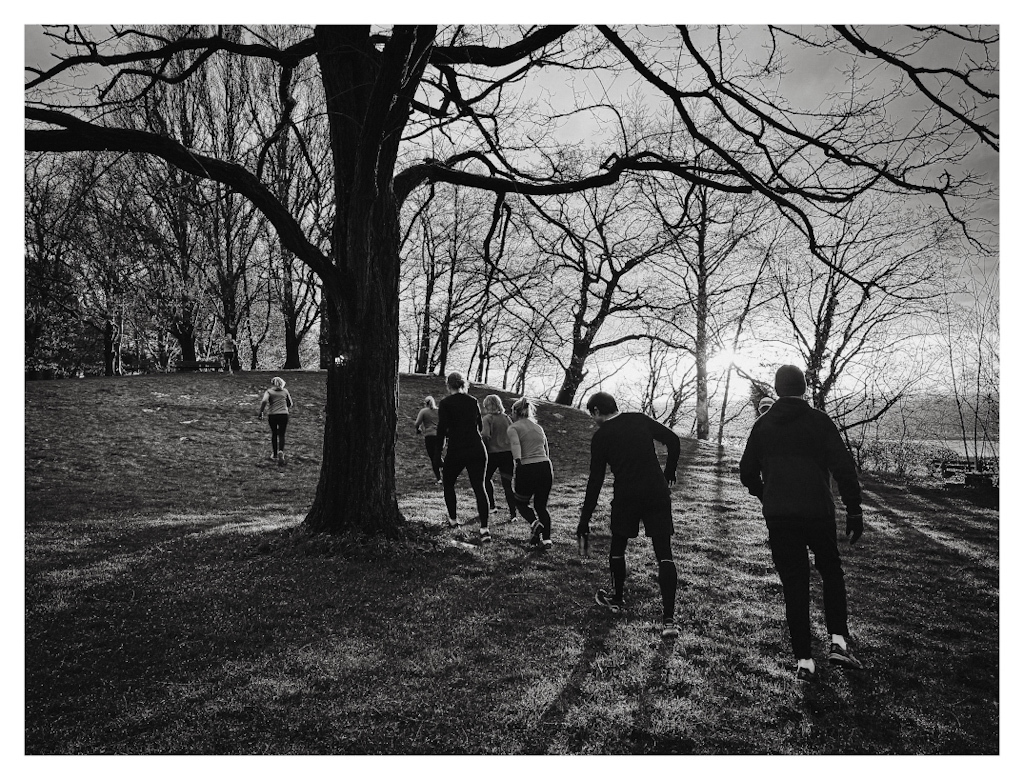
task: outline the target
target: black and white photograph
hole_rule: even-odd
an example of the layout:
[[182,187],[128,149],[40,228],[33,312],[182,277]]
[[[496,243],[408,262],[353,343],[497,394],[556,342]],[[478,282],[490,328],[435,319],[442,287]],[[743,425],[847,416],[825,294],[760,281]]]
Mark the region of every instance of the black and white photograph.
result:
[[[523,763],[458,764],[465,757],[659,757],[657,764],[539,764],[537,771],[724,771],[693,757],[776,757],[730,771],[863,774],[828,757],[999,757],[986,771],[1001,777],[1016,738],[1002,700],[1012,703],[1015,602],[1001,573],[1000,484],[1000,31],[992,6],[909,5],[893,23],[875,9],[816,5],[729,9],[668,6],[604,9],[574,4],[553,15],[536,3],[518,7],[301,8],[288,23],[256,8],[186,9],[217,23],[191,24],[182,9],[29,8],[24,30],[23,282],[8,305],[24,364],[23,545],[10,556],[24,653],[10,662],[23,686],[8,737],[27,777],[37,757],[360,756],[359,772],[425,770],[380,757],[446,757],[445,773],[524,771]],[[972,771],[958,762],[921,771]]]

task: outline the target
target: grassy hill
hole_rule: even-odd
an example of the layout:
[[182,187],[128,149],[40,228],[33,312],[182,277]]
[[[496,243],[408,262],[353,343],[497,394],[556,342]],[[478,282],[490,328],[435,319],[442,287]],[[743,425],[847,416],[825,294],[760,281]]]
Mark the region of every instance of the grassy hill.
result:
[[[410,754],[513,753],[995,754],[998,745],[998,508],[972,494],[865,479],[866,535],[856,548],[843,547],[855,651],[868,667],[860,673],[821,668],[818,682],[804,687],[794,682],[781,597],[757,504],[739,484],[734,468],[739,453],[685,440],[674,495],[681,637],[668,645],[657,634],[659,603],[653,556],[644,538],[628,549],[627,614],[614,618],[593,605],[593,591],[607,582],[607,484],[595,519],[591,558],[580,559],[573,536],[586,478],[591,421],[579,411],[541,403],[538,420],[549,436],[555,473],[553,551],[527,552],[525,524],[492,522],[493,545],[483,550],[450,542],[472,540],[474,528],[454,534],[444,526],[445,507],[412,424],[424,394],[444,395],[440,378],[402,377],[398,457],[399,501],[415,533],[405,540],[303,539],[294,533],[314,495],[322,443],[324,375],[313,371],[284,374],[296,403],[288,431],[289,466],[269,463],[269,432],[254,415],[271,373],[170,375],[25,383],[26,750],[27,754],[222,753]],[[472,516],[472,494],[464,475],[458,486],[461,516]],[[819,581],[812,575],[813,623],[823,633]],[[477,399],[492,390],[473,386]]]

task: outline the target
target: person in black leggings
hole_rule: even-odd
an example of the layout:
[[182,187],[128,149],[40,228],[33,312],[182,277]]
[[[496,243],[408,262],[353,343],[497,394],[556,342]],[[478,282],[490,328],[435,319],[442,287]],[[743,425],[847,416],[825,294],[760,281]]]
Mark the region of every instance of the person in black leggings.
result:
[[268,419],[271,431],[272,445],[272,459],[280,465],[285,465],[286,459],[284,450],[285,442],[285,434],[289,418],[289,410],[293,403],[290,394],[285,388],[285,381],[279,377],[273,377],[272,386],[263,395],[259,412],[259,418],[263,420],[264,412],[269,409]]
[[484,476],[487,464],[487,451],[480,434],[482,423],[479,404],[468,392],[468,384],[460,372],[451,372],[447,378],[448,395],[438,403],[437,441],[442,446],[448,442],[442,468],[443,491],[448,514],[449,526],[458,526],[455,484],[462,471],[466,470],[475,495],[480,526],[480,542],[485,545],[491,541],[488,525],[489,504],[484,485]]
[[[615,399],[609,393],[597,392],[588,399],[586,408],[599,426],[592,439],[590,473],[577,533],[584,542],[589,538],[589,524],[603,484],[606,468],[610,466],[614,476],[613,499],[611,503],[611,544],[608,561],[614,590],[598,589],[595,598],[597,603],[616,613],[624,608],[624,586],[626,575],[625,551],[629,540],[638,536],[641,522],[652,543],[658,564],[658,578],[663,610],[662,638],[669,639],[677,637],[679,632],[674,620],[677,573],[671,546],[673,527],[670,486],[674,485],[681,441],[670,429],[644,414],[619,412]],[[665,468],[661,468],[654,446],[655,441],[666,445],[668,453]]]

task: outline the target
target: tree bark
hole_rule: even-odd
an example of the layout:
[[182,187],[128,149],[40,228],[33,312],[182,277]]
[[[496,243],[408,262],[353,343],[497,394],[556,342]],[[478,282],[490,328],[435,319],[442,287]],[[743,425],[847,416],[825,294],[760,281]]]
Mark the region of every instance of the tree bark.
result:
[[[323,278],[324,312],[328,314],[330,363],[327,369],[327,401],[321,474],[313,504],[304,522],[312,532],[341,532],[355,528],[367,533],[396,533],[403,522],[397,503],[395,460],[398,409],[399,313],[399,212],[393,189],[393,176],[401,130],[408,118],[408,101],[426,63],[426,53],[435,32],[433,28],[398,28],[381,53],[371,42],[369,26],[317,26],[315,35],[327,106],[335,168],[336,213],[333,234],[334,261]],[[366,414],[368,399],[373,399],[374,414]]]

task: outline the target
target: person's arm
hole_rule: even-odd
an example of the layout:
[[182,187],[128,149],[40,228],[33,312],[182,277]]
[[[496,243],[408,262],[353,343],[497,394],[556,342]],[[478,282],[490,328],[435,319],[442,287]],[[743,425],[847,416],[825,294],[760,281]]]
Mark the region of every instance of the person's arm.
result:
[[664,474],[668,484],[674,484],[676,480],[676,471],[681,448],[679,437],[669,428],[653,419],[648,417],[648,426],[654,439],[666,446],[668,452]]
[[591,443],[591,458],[589,476],[583,505],[581,509],[580,527],[586,526],[587,530],[582,533],[589,533],[589,522],[596,507],[600,492],[603,486],[607,463],[605,454],[596,436]]
[[482,438],[486,444],[491,436],[491,416],[489,414],[482,417],[482,425],[480,429]]
[[263,396],[261,402],[259,412],[259,416],[262,420],[265,410],[269,401],[269,391],[266,391]]
[[754,428],[748,437],[739,466],[741,483],[747,488],[749,493],[762,500],[764,486],[762,481],[760,463],[758,455],[758,446],[756,440],[757,436],[756,431],[757,421]]
[[861,491],[855,460],[846,447],[836,426],[830,418],[825,417],[827,463],[829,470],[836,481],[847,515],[845,532],[852,545],[858,541],[863,531],[863,514],[861,504]]
[[421,433],[421,428],[424,416],[426,411],[426,407],[421,408],[416,418],[414,425],[414,429],[417,434]]
[[293,403],[291,396],[289,391],[285,390],[286,396],[287,407],[292,407]]
[[446,409],[446,405],[442,402],[438,407],[437,438],[437,445],[443,447],[445,443],[445,439],[447,435],[448,425]]
[[518,464],[522,456],[521,444],[518,432],[513,426],[510,426],[507,431],[508,436],[514,461]]

